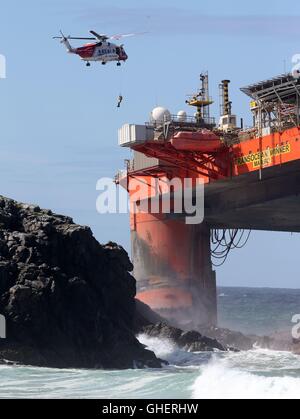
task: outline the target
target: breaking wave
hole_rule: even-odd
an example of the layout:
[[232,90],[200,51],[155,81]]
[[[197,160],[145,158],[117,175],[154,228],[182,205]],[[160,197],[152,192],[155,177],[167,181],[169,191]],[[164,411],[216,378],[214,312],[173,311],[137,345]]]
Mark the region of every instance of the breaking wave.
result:
[[295,378],[287,376],[264,376],[236,369],[232,369],[225,364],[219,361],[208,365],[204,368],[192,387],[192,397],[196,399],[287,399],[294,398],[299,399],[300,378]]
[[166,361],[172,366],[182,367],[197,366],[205,364],[210,360],[213,355],[212,353],[191,353],[179,348],[173,343],[167,339],[152,338],[146,335],[140,335],[138,338],[140,342],[146,346],[147,348],[155,353],[157,357]]
[[0,366],[0,398],[66,398],[151,399],[171,399],[169,400],[196,398],[203,399],[245,399],[279,399],[300,398],[300,357],[286,352],[276,352],[258,349],[246,352],[234,353],[193,353],[185,352],[169,341],[140,335],[138,339],[159,357],[168,361],[170,365],[161,369],[130,370],[120,371],[60,370],[37,368]]
[[190,397],[198,399],[300,399],[300,357],[287,352],[280,352],[258,349],[250,351],[237,353],[189,353],[181,350],[169,341],[140,335],[139,340],[159,357],[166,360],[170,363],[170,368],[181,368],[181,370],[189,370],[198,375],[190,387]]

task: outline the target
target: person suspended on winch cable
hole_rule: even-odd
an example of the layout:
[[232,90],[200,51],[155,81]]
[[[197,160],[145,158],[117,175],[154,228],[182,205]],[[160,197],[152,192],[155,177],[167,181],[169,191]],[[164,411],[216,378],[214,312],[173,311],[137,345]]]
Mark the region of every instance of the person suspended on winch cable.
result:
[[123,97],[121,94],[118,98],[118,103],[117,107],[120,108],[123,101]]

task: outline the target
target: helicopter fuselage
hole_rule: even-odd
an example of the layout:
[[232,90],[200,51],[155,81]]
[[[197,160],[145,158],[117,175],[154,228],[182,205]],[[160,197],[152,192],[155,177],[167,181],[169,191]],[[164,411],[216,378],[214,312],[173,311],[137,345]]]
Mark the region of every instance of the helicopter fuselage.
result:
[[121,62],[122,61],[127,61],[128,57],[123,47],[124,46],[118,46],[114,44],[107,42],[100,42],[96,43],[91,43],[79,48],[72,49],[72,53],[79,55],[82,60],[87,62],[98,61],[105,63],[113,61]]

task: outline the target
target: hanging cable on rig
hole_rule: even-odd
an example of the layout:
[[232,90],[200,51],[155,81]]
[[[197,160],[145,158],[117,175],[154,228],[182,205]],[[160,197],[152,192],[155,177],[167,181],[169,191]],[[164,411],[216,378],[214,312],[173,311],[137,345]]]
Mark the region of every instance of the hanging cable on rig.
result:
[[228,229],[218,230],[215,229],[211,231],[211,242],[212,248],[211,253],[213,261],[213,266],[218,267],[222,266],[226,261],[229,254],[231,250],[236,249],[241,249],[246,246],[251,234],[251,230],[249,231],[237,229],[233,229],[227,230]]

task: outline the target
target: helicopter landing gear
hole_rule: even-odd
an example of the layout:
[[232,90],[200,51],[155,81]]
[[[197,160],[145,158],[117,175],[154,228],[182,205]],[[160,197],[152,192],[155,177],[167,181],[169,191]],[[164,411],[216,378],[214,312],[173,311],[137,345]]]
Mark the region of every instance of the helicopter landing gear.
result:
[[120,67],[121,65],[120,61],[119,63],[118,61],[117,66]]
[[90,67],[91,65],[88,61],[86,65],[88,67]]

